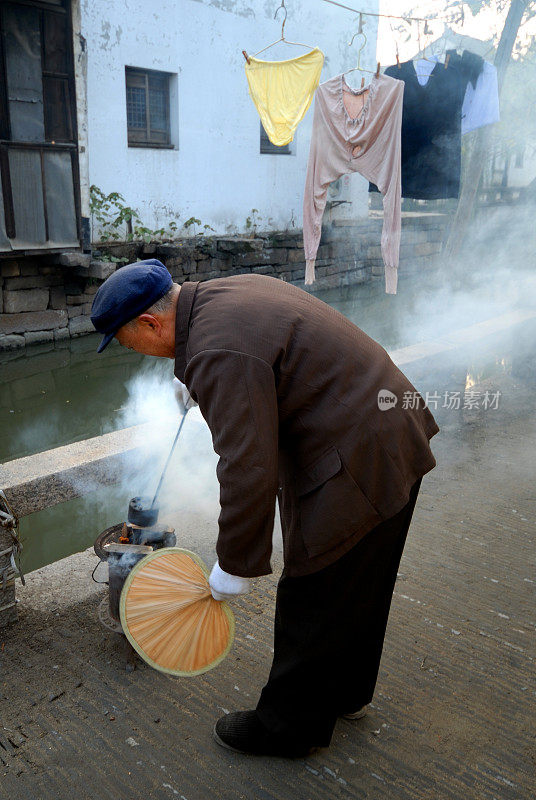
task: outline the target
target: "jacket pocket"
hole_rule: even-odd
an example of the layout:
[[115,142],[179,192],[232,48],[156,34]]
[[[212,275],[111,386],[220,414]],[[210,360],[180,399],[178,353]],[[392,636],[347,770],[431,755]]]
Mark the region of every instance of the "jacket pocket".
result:
[[348,471],[343,462],[340,453],[336,447],[332,447],[311,465],[304,469],[297,479],[297,489],[300,518],[300,528],[305,547],[310,557],[316,556],[337,546],[349,537],[363,530],[368,530],[381,521],[380,516]]

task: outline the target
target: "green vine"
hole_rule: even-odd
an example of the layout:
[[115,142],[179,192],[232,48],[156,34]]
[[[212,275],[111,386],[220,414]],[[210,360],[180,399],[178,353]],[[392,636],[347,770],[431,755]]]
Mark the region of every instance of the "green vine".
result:
[[251,212],[251,216],[246,217],[246,222],[245,226],[247,231],[251,230],[251,234],[254,239],[257,232],[257,227],[259,223],[262,218],[259,213],[258,209],[252,207]]
[[127,205],[123,196],[118,192],[104,193],[98,186],[90,185],[90,210],[93,228],[96,220],[100,229],[99,242],[120,241],[137,241],[141,240],[147,243],[165,239],[173,239],[176,235],[178,228],[177,224],[173,219],[168,223],[167,228],[164,227],[154,230],[144,226],[136,209]]

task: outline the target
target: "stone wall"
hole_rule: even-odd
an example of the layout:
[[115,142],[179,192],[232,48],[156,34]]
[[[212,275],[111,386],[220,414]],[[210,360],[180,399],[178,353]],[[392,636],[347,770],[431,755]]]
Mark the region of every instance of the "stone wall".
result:
[[[301,231],[275,233],[259,233],[252,237],[239,236],[186,239],[171,243],[119,243],[103,246],[90,257],[79,254],[22,258],[0,261],[0,350],[8,350],[39,342],[77,337],[94,331],[89,316],[94,295],[101,283],[121,265],[142,258],[156,257],[165,264],[176,281],[203,280],[229,275],[248,273],[267,274],[303,286],[305,264]],[[312,292],[373,281],[385,281],[380,242],[383,221],[380,213],[355,222],[337,221],[324,227],[316,263],[316,283],[307,288]],[[444,215],[405,214],[403,218],[399,273],[400,279],[434,269],[434,257],[439,253],[447,219]]]
[[[44,342],[76,337],[93,331],[89,316],[92,300],[100,282],[89,277],[89,259],[79,253],[60,257],[50,256],[16,258],[0,261],[0,350],[9,350],[40,342]],[[87,275],[77,275],[75,271],[84,261],[88,262]]]

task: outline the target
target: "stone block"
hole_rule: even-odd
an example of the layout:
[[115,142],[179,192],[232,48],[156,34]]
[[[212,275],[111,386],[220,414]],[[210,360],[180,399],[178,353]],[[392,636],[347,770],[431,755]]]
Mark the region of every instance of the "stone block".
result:
[[16,291],[6,291],[4,294],[4,312],[7,314],[17,314],[23,312],[29,312],[45,310],[48,305],[50,293],[48,289],[41,289],[27,289]]
[[0,318],[0,334],[24,333],[30,331],[49,330],[66,326],[68,321],[67,312],[63,310],[43,310],[45,311],[10,314],[3,314]]
[[94,284],[90,284],[85,286],[84,293],[85,295],[91,297],[95,295],[98,290],[98,286]]
[[0,263],[0,273],[1,277],[15,277],[20,275],[20,268],[19,264],[15,261],[4,261]]
[[53,265],[48,264],[46,265],[39,265],[39,275],[57,276],[62,279],[62,272],[61,267]]
[[[11,277],[5,278],[4,288],[11,291],[26,289],[49,287],[51,279],[47,276],[41,275],[37,275],[38,276]],[[54,279],[58,281],[62,279]]]
[[329,244],[323,244],[318,248],[317,255],[318,260],[322,259],[326,259],[332,257],[333,251],[333,247]]
[[217,241],[213,236],[199,242],[197,246],[197,251],[206,254],[210,257],[213,258],[218,255]]
[[88,254],[80,252],[64,252],[66,253],[61,253],[56,257],[59,264],[65,267],[89,267],[91,260],[91,254]]
[[37,263],[31,259],[27,261],[21,262],[20,267],[20,275],[25,276],[38,275],[39,272]]
[[88,276],[102,280],[104,280],[116,271],[117,263],[105,261],[92,260],[89,267]]
[[61,287],[53,287],[50,292],[50,296],[49,307],[52,309],[64,309],[66,305],[66,299],[65,290]]
[[64,327],[59,329],[54,330],[54,340],[57,341],[65,340],[70,338],[70,333],[68,327]]
[[253,273],[258,274],[272,275],[274,271],[271,265],[261,265],[259,266],[254,266],[250,269]]
[[51,330],[46,330],[44,331],[31,331],[24,334],[25,342],[27,346],[37,343],[45,342],[49,342],[54,340],[54,332]]
[[25,341],[24,336],[18,335],[4,335],[0,334],[0,352],[4,352],[18,349],[25,346]]
[[166,259],[166,266],[170,272],[177,266],[182,265],[184,260],[183,254],[179,255],[173,256]]
[[371,245],[367,247],[367,259],[371,259],[380,258],[381,256],[381,246],[379,245]]
[[198,274],[204,273],[219,272],[214,269],[212,261],[213,260],[207,259],[208,260],[198,261],[196,270]]
[[212,265],[213,269],[221,271],[228,271],[232,266],[232,259],[224,259],[212,258]]
[[197,262],[193,259],[188,259],[184,261],[182,268],[185,275],[192,275],[196,273],[197,267]]
[[303,238],[301,234],[302,233],[293,235],[287,233],[277,234],[267,236],[269,246],[273,247],[296,248],[303,248]]
[[70,294],[66,295],[67,299],[67,305],[72,306],[77,306],[84,305],[84,303],[93,303],[93,295],[86,292],[82,292],[78,294]]
[[264,260],[271,264],[289,264],[289,251],[284,248],[276,248],[268,250],[264,253],[265,259]]
[[123,260],[126,263],[131,263],[137,261],[138,254],[142,253],[143,244],[140,242],[124,242],[111,242],[101,245],[101,253]]
[[83,315],[70,319],[68,325],[70,334],[72,338],[89,333],[95,333],[95,329],[89,316]]
[[274,261],[272,262],[270,254],[279,252],[276,250],[272,250],[270,251],[243,253],[241,253],[234,255],[233,260],[234,263],[238,268],[243,267],[248,267],[259,266],[264,264],[277,263],[277,257],[274,255]]
[[81,304],[76,306],[68,306],[67,311],[69,319],[71,319],[82,315],[82,308]]
[[[156,243],[152,245],[144,245],[143,251],[143,255],[156,255],[157,258],[161,256],[166,258],[179,256],[183,253],[185,249],[192,250],[192,246],[186,247],[180,243]],[[151,253],[145,250],[146,247],[154,247]]]
[[289,263],[295,263],[304,261],[305,255],[304,257],[304,252],[303,248],[299,248],[301,249],[288,250],[288,259],[287,259]]
[[250,239],[233,237],[231,238],[218,238],[217,243],[217,248],[218,250],[236,255],[243,253],[259,252],[263,249],[264,243],[262,239]]

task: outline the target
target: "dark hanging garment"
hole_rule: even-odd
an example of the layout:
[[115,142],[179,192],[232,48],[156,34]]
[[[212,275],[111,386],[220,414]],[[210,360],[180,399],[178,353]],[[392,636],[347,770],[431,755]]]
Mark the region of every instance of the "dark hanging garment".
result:
[[[470,82],[475,90],[478,79],[484,68],[484,62],[483,58],[467,50],[464,50],[461,59],[461,70],[465,77],[466,81]],[[447,53],[454,53],[457,51],[447,51]]]
[[[437,62],[424,86],[419,83],[414,63],[410,61],[388,67],[384,74],[404,81],[401,141],[402,197],[418,199],[438,199],[455,198],[459,197],[461,161],[461,111],[468,80],[467,71],[461,66],[461,57],[460,64],[449,64],[446,70],[443,63]],[[379,191],[374,184],[369,184],[369,191]]]

